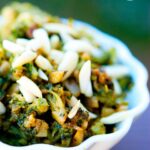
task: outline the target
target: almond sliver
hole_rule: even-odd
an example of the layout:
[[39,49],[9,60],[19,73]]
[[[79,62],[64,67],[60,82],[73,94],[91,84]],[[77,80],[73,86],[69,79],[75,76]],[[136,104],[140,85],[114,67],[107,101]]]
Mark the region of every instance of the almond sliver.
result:
[[38,73],[40,78],[46,81],[48,81],[48,78],[46,74],[40,69],[39,68]]
[[36,58],[35,62],[38,67],[44,70],[48,70],[46,71],[52,70],[53,67],[52,66],[47,58],[46,58],[41,55],[40,55]]
[[30,51],[27,51],[23,52],[20,56],[16,57],[13,63],[12,62],[12,67],[15,68],[23,65],[33,61],[36,57],[38,55],[34,52]]
[[89,42],[82,40],[71,40],[69,41],[65,44],[63,48],[65,51],[69,51],[82,52],[86,52],[91,53],[91,52],[94,48]]
[[25,99],[26,102],[28,103],[32,103],[35,97],[33,94],[26,90],[23,86],[19,86],[19,88],[22,94]]
[[64,53],[58,50],[52,49],[54,50],[51,50],[50,54],[50,58],[51,58],[58,64],[60,64],[61,60],[62,61],[64,54]]
[[61,62],[58,67],[58,70],[60,71],[64,71],[68,72],[64,75],[63,80],[67,79],[69,77],[76,67],[78,62],[78,54],[75,52],[73,52],[69,51],[71,52],[66,52]]
[[21,46],[13,42],[6,40],[4,40],[3,43],[3,47],[8,51],[16,55],[22,53],[24,51],[24,47]]
[[46,53],[45,54],[49,55],[50,49],[51,49],[50,42],[48,35],[48,34],[45,29],[39,28],[41,29],[37,29],[33,31],[33,37],[38,40],[38,42],[42,44],[44,49],[42,50]]
[[68,115],[68,118],[71,119],[75,116],[80,107],[80,101],[79,99],[70,111]]
[[73,28],[67,25],[60,23],[48,23],[44,25],[44,27],[48,32],[59,33],[63,33],[74,34],[72,35],[76,34],[76,30]]
[[34,96],[42,98],[42,93],[38,86],[30,79],[25,76],[23,76],[16,82],[19,83],[20,87],[21,86],[27,91],[33,94]]
[[100,68],[108,74],[108,76],[109,76],[116,79],[117,78],[119,78],[126,75],[129,75],[130,71],[128,67],[123,65],[112,65],[108,66],[103,66]]
[[[89,114],[89,118],[93,119],[98,117],[97,116],[97,115],[87,110],[81,102],[80,103],[80,107],[83,111],[87,111]],[[70,102],[69,100],[69,105],[72,107],[77,103],[78,99],[74,96],[72,96]]]
[[88,61],[84,63],[80,71],[79,76],[79,82],[81,93],[83,93],[85,96],[90,97],[93,95],[92,85],[91,80],[91,61]]

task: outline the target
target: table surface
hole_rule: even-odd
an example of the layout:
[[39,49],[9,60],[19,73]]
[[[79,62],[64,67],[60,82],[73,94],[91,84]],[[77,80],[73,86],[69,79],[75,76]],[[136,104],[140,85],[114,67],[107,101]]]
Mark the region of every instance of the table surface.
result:
[[[41,1],[33,0],[18,0],[21,1],[26,1],[31,2],[41,7],[55,15],[58,15],[64,17],[71,17],[85,21],[90,23],[101,29],[106,32],[112,34],[120,39],[126,43],[132,51],[132,53],[136,56],[145,64],[149,71],[150,71],[150,39],[150,0],[113,0],[115,1],[109,0],[81,0],[65,0],[62,1],[58,0],[45,0]],[[126,137],[118,144],[111,150],[134,150],[132,149],[139,150],[150,150],[150,106],[146,112],[139,117],[134,123]],[[4,0],[0,2],[0,7],[8,3],[13,1],[12,0]],[[150,88],[150,81],[148,84]]]

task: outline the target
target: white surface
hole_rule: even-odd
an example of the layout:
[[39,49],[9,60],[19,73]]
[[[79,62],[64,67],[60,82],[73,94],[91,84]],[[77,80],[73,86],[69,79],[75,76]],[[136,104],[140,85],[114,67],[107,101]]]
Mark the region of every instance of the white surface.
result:
[[129,106],[130,108],[128,112],[129,114],[128,116],[124,118],[124,119],[117,127],[117,131],[113,133],[104,135],[97,135],[89,138],[83,142],[79,146],[68,148],[64,148],[50,145],[42,144],[38,144],[29,146],[21,147],[17,147],[9,146],[0,142],[0,150],[47,150],[45,149],[54,150],[84,150],[88,149],[93,150],[107,150],[109,149],[119,142],[126,134],[130,128],[131,125],[134,118],[138,116],[148,107],[149,101],[149,92],[147,87],[147,83],[148,75],[147,71],[141,62],[136,59],[130,52],[128,48],[122,42],[115,38],[98,30],[90,25],[79,21],[75,21],[75,26],[78,27],[83,27],[83,26],[87,28],[91,34],[95,36],[95,39],[103,45],[109,47],[115,47],[117,51],[117,54],[119,61],[126,65],[130,70],[132,76],[134,80],[135,84],[132,90],[128,95],[127,100],[129,100]]

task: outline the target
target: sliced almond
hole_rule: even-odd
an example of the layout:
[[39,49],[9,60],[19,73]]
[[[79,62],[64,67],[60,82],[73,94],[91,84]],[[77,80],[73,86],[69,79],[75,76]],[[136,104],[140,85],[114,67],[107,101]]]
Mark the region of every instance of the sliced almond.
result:
[[50,51],[51,47],[50,45],[50,41],[48,35],[48,33],[46,32],[47,31],[41,28],[39,29],[37,29],[33,31],[33,37],[38,40],[38,42],[42,44],[44,49],[43,49],[46,55],[47,54],[48,55]]
[[51,50],[50,54],[50,58],[51,58],[58,64],[60,64],[61,60],[62,61],[64,54],[62,51],[57,50],[53,49],[54,50]]
[[76,114],[80,107],[80,101],[79,99],[70,111],[68,115],[68,118],[72,119]]
[[38,73],[40,78],[46,81],[48,81],[48,78],[46,74],[40,69],[39,68]]
[[74,39],[72,38],[74,37],[70,37],[72,36],[66,33],[62,32],[61,34],[60,32],[60,36],[63,42],[66,43]]
[[6,112],[6,108],[2,102],[0,100],[0,115],[4,114]]
[[52,71],[52,67],[53,68],[48,59],[44,57],[41,55],[40,55],[36,58],[35,62],[38,67],[44,70],[50,71],[51,69]]
[[70,26],[60,23],[48,23],[44,25],[44,27],[48,32],[57,33],[63,33],[74,34],[72,35],[76,34],[76,30]]
[[[80,107],[83,111],[87,111],[89,113],[89,117],[92,119],[97,118],[97,115],[87,110],[81,102],[80,103]],[[70,106],[72,107],[77,103],[78,99],[74,96],[72,96],[70,101],[68,101]]]
[[66,52],[61,62],[58,67],[58,70],[61,71],[66,71],[66,73],[63,78],[63,80],[67,79],[69,77],[76,67],[78,62],[78,54],[76,52],[72,52],[70,51],[71,52]]
[[57,49],[60,43],[59,37],[57,35],[53,35],[50,40],[51,46],[53,49]]
[[21,46],[11,41],[5,40],[3,42],[3,47],[8,51],[16,55],[17,54],[19,54],[23,52],[24,51],[24,47]]
[[94,48],[89,42],[82,40],[71,40],[69,41],[65,44],[63,48],[65,52],[66,51],[70,51],[81,52],[86,52],[91,53],[91,52]]
[[42,48],[42,44],[36,39],[33,39],[29,40],[29,41],[26,45],[26,49],[29,50],[36,51],[41,48]]
[[30,79],[25,76],[23,76],[16,82],[20,84],[19,85],[29,92],[33,94],[34,96],[42,98],[42,93],[38,86]]
[[86,62],[85,62],[82,67],[79,74],[79,82],[81,93],[83,93],[85,96],[90,97],[93,95],[92,85],[91,80],[91,62],[90,60]]
[[127,66],[116,64],[117,65],[104,66],[100,68],[108,74],[108,76],[109,76],[116,79],[117,78],[119,78],[129,74],[130,72],[129,68]]
[[20,56],[16,57],[13,63],[12,62],[12,67],[15,68],[23,65],[33,61],[36,57],[38,55],[34,52],[30,51],[27,51],[23,52]]
[[22,94],[25,99],[26,102],[28,103],[32,103],[35,98],[35,96],[24,88],[23,86],[19,86],[19,88]]
[[122,92],[122,90],[117,80],[115,79],[112,80],[114,86],[114,90],[116,94],[121,94]]

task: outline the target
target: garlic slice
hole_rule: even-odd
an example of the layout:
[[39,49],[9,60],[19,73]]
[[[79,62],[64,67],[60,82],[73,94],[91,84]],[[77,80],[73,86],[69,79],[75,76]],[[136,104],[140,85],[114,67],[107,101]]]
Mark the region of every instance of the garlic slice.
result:
[[27,91],[33,94],[34,96],[42,98],[42,93],[38,86],[30,79],[25,76],[22,76],[18,81],[17,79],[17,83]]
[[48,78],[46,74],[40,69],[39,68],[38,73],[40,78],[46,81],[48,81]]
[[2,102],[0,100],[0,115],[4,114],[6,112],[6,108]]
[[121,111],[123,112],[118,112],[111,115],[107,117],[101,118],[101,122],[105,124],[114,124],[120,122],[124,120],[131,115],[130,114],[129,112],[131,111]]
[[48,59],[44,57],[41,55],[40,55],[36,58],[35,62],[38,67],[44,70],[50,71],[51,69],[52,71],[52,67],[53,68]]
[[52,58],[57,64],[61,64],[60,63],[62,60],[64,56],[64,53],[61,51],[53,49],[53,50],[50,51],[50,58]]
[[117,64],[119,65],[115,64],[117,65],[103,66],[102,65],[101,70],[105,71],[108,75],[109,76],[113,78],[118,78],[122,77],[126,75],[129,75],[130,71],[128,67],[120,64],[121,65]]
[[39,29],[37,29],[33,31],[33,37],[38,40],[39,43],[41,43],[44,49],[42,50],[46,53],[45,54],[49,55],[50,49],[51,49],[50,42],[48,35],[48,33],[46,32],[47,31],[41,28]]
[[7,40],[3,40],[3,44],[2,42],[4,48],[8,51],[16,55],[22,53],[24,51],[24,47],[21,46],[11,41]]
[[80,101],[79,99],[70,111],[68,115],[68,118],[71,119],[75,116],[80,107]]
[[61,33],[74,34],[72,35],[76,34],[76,30],[70,26],[66,25],[67,24],[57,23],[46,23],[48,24],[44,24],[44,28],[49,32],[57,33]]
[[19,90],[20,90],[22,94],[25,99],[26,102],[28,103],[32,103],[35,98],[35,96],[24,88],[23,86],[19,86]]
[[80,71],[79,76],[79,82],[81,93],[83,93],[85,96],[90,97],[93,95],[92,85],[91,80],[91,62],[89,59],[88,61],[84,63]]
[[34,52],[30,51],[27,51],[23,52],[20,56],[16,57],[13,63],[12,62],[12,67],[15,68],[23,65],[32,61],[36,58],[37,54]]
[[69,41],[65,44],[63,48],[65,52],[66,51],[70,51],[81,52],[86,52],[91,53],[92,50],[95,49],[89,42],[82,40],[71,40]]
[[58,70],[61,71],[66,71],[66,73],[63,78],[63,80],[67,79],[69,77],[76,67],[78,62],[78,54],[75,52],[68,51],[70,52],[66,52],[61,62],[58,67]]

